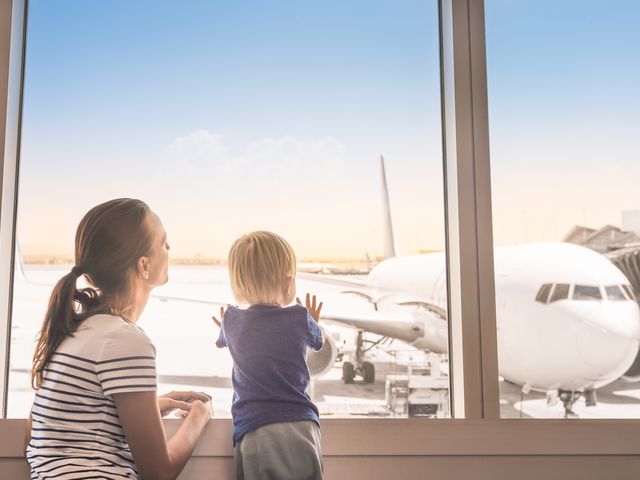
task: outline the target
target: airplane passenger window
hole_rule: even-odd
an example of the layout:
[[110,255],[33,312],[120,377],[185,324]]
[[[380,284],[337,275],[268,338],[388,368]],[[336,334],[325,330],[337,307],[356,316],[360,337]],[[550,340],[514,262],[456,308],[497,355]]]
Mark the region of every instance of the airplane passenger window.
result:
[[544,284],[540,289],[536,297],[536,301],[539,302],[543,303],[547,303],[552,284]]
[[[499,367],[501,416],[515,418],[640,418],[640,357],[637,334],[640,329],[640,307],[621,301],[638,279],[640,253],[640,200],[637,181],[640,176],[637,136],[640,131],[640,64],[636,48],[640,43],[640,2],[627,0],[595,1],[565,0],[484,0],[487,65],[487,80],[491,165],[491,193]],[[556,278],[565,283],[554,286],[547,309],[531,307],[543,281]]]
[[553,291],[549,300],[550,303],[568,298],[570,287],[568,284],[555,284]]
[[593,286],[575,285],[572,298],[574,300],[601,300],[602,298],[601,292],[599,287]]
[[168,283],[154,290],[138,323],[156,346],[160,393],[175,390],[203,390],[213,395],[216,418],[231,416],[233,362],[228,349],[215,348],[219,331],[210,318],[224,305],[235,303],[225,262],[232,242],[245,232],[271,230],[288,240],[298,257],[296,288],[301,300],[308,291],[324,302],[320,324],[326,330],[326,350],[308,357],[313,379],[309,390],[322,415],[359,419],[374,417],[449,417],[450,408],[440,78],[439,19],[437,1],[307,2],[292,0],[247,3],[230,0],[177,2],[142,0],[134,2],[29,0],[16,238],[20,248],[14,287],[8,405],[8,417],[26,417],[34,394],[28,381],[32,356],[51,288],[74,264],[74,234],[81,217],[93,206],[115,197],[142,198],[163,222],[171,247]]
[[611,286],[604,287],[606,292],[608,300],[613,301],[622,301],[627,300],[627,298],[620,287],[622,286],[615,285]]

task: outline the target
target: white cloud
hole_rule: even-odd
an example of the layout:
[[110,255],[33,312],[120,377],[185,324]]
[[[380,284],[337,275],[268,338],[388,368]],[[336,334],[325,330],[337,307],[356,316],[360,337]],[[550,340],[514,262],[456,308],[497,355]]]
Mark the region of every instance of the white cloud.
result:
[[200,129],[183,136],[175,138],[166,149],[166,157],[158,168],[157,182],[174,184],[183,183],[193,185],[199,181],[212,179],[223,180],[232,184],[242,181],[242,183],[284,181],[302,183],[311,180],[317,185],[328,181],[335,182],[344,177],[345,161],[345,146],[335,138],[328,136],[318,139],[301,139],[287,135],[279,138],[265,137],[249,143],[243,148],[233,151],[226,145],[222,134]]
[[221,159],[226,158],[228,154],[227,150],[223,143],[222,135],[204,130],[197,130],[182,137],[178,137],[174,139],[167,149],[167,154],[168,158],[175,166],[189,169],[189,170],[204,166],[212,165]]

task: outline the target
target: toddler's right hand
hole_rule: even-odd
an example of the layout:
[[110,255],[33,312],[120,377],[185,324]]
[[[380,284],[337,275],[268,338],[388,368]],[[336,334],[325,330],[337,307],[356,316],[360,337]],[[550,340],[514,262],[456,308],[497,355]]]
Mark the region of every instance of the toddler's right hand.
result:
[[224,307],[220,307],[220,320],[217,319],[215,315],[211,317],[213,318],[212,319],[216,325],[220,328],[221,328],[222,323],[221,323],[224,316]]
[[[320,313],[323,305],[323,301],[317,304],[316,295],[314,295],[310,299],[310,293],[306,293],[305,306],[313,319],[318,323],[320,318]],[[303,304],[297,296],[296,298],[296,302],[301,305]]]

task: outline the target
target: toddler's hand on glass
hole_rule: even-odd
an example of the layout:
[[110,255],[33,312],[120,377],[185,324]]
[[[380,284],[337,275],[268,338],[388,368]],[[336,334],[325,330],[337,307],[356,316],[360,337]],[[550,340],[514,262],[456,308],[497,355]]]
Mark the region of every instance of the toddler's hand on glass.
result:
[[[312,296],[307,292],[305,302],[305,306],[312,317],[318,323],[320,318],[320,313],[323,305],[323,301],[317,304],[316,294]],[[301,305],[303,305],[298,296],[296,298],[296,302]]]
[[222,322],[222,320],[224,316],[224,307],[220,307],[220,319],[219,319],[215,316],[216,315],[212,316],[212,319],[216,325],[220,328],[221,328]]

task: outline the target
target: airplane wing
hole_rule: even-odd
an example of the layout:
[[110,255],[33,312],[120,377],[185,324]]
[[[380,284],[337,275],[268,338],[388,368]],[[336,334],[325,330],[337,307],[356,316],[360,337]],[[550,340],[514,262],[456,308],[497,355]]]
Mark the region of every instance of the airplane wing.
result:
[[300,279],[316,282],[346,287],[357,288],[366,288],[367,286],[364,279],[339,277],[330,277],[320,274],[307,273],[299,272],[295,275]]
[[365,314],[348,314],[336,313],[338,314],[327,313],[321,315],[321,320],[324,320],[380,335],[402,340],[409,343],[413,342],[418,338],[424,335],[424,327],[417,322],[415,317],[409,312],[377,312],[373,311]]
[[171,301],[175,301],[191,303],[197,303],[213,305],[224,306],[226,307],[227,305],[234,304],[234,302],[225,301],[217,300],[209,300],[194,298],[176,296],[157,294],[151,294],[149,297],[157,299],[163,302]]

